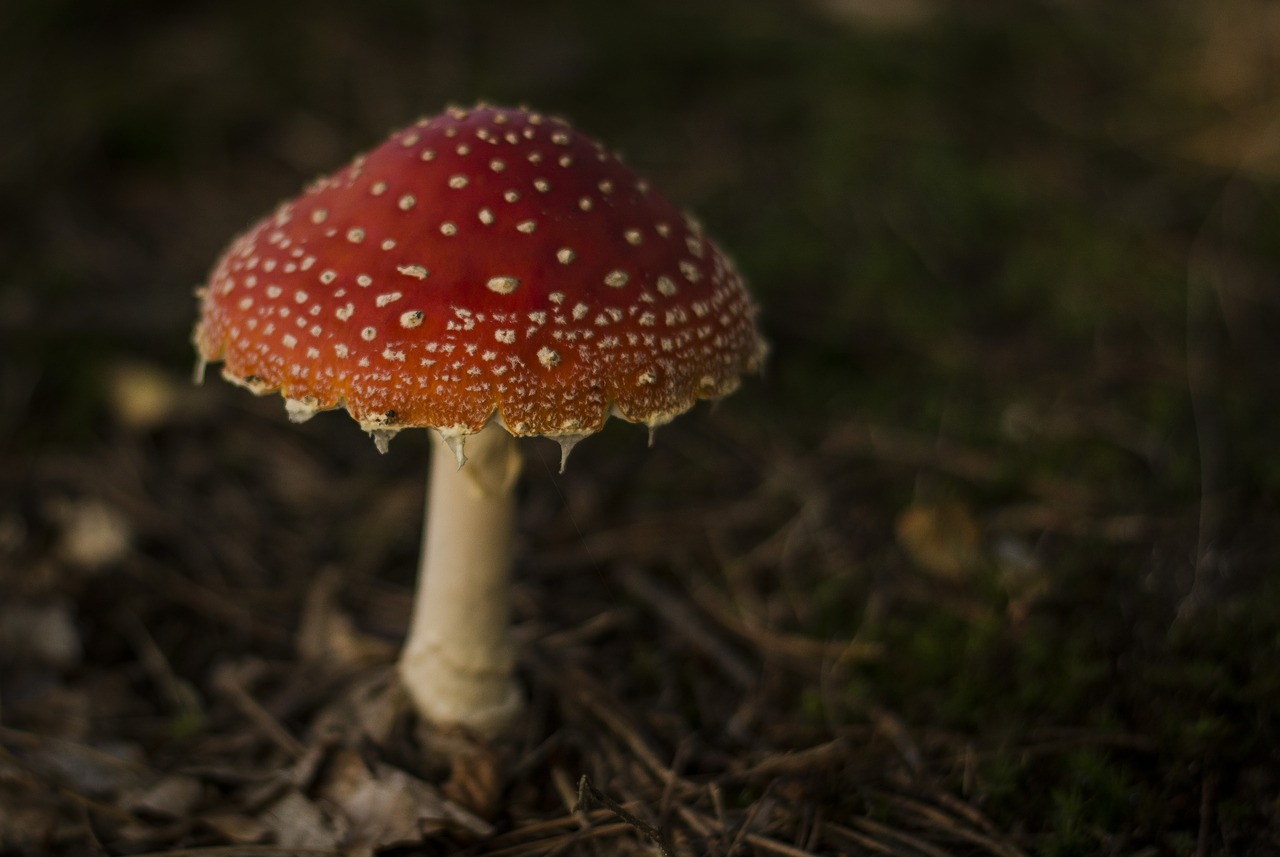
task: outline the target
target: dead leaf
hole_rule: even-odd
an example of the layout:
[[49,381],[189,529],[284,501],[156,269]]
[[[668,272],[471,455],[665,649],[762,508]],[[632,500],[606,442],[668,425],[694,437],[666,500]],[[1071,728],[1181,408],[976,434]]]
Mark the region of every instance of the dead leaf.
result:
[[44,603],[18,602],[0,606],[0,662],[41,665],[60,670],[70,669],[80,663],[82,656],[82,642],[72,614],[72,605],[63,599]]
[[300,658],[305,662],[324,663],[328,669],[340,669],[344,667],[360,667],[391,660],[395,650],[389,643],[359,631],[349,615],[340,608],[338,596],[343,578],[335,569],[329,568],[320,573],[309,588],[302,614],[297,637],[297,647]]
[[209,409],[209,397],[198,394],[188,378],[179,378],[156,367],[135,361],[121,361],[112,366],[106,373],[105,384],[108,405],[118,421],[126,427],[140,431],[150,431],[170,424],[182,416],[196,416]]
[[124,796],[120,805],[130,812],[163,819],[181,819],[192,814],[203,794],[203,785],[197,778],[181,775],[169,775],[147,786]]
[[128,519],[120,509],[98,498],[81,498],[53,504],[51,515],[61,526],[56,552],[64,560],[85,570],[98,570],[121,560],[129,551],[132,541],[132,527]]
[[899,544],[922,570],[938,577],[953,581],[968,579],[982,563],[982,535],[980,527],[966,504],[958,501],[942,501],[930,503],[918,502],[908,507],[896,520],[896,533]]
[[382,763],[369,766],[353,751],[343,750],[336,753],[329,766],[330,775],[321,791],[323,798],[341,811],[349,831],[342,844],[347,854],[369,854],[376,848],[420,842],[424,829],[439,829],[449,818],[442,798],[436,789],[398,769]]
[[498,753],[487,745],[475,744],[471,752],[461,753],[451,757],[451,774],[441,789],[446,798],[483,818],[492,818],[496,816],[502,797],[504,764]]
[[315,718],[312,729],[314,733],[335,743],[354,746],[367,741],[379,746],[386,746],[409,705],[408,697],[401,687],[395,669],[385,668],[371,671],[369,675],[357,679],[338,696],[324,705]]
[[277,844],[286,848],[336,849],[346,832],[345,825],[338,824],[315,803],[297,790],[290,789],[278,800],[264,811],[260,819],[271,831]]
[[237,844],[251,844],[266,841],[271,829],[260,820],[238,813],[224,811],[212,813],[200,817],[198,821],[231,842]]

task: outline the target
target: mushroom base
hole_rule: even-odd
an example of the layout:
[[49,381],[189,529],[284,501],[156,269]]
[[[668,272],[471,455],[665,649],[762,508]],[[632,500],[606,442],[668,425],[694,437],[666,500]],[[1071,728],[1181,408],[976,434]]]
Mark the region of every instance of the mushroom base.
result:
[[425,532],[413,618],[399,666],[402,681],[420,714],[431,723],[459,725],[492,737],[511,725],[523,709],[523,696],[514,678],[514,649],[509,634],[510,606],[511,539],[514,522],[514,485],[522,463],[514,439],[496,420],[465,440],[466,465],[459,467],[452,451],[438,435],[435,439],[425,519]]

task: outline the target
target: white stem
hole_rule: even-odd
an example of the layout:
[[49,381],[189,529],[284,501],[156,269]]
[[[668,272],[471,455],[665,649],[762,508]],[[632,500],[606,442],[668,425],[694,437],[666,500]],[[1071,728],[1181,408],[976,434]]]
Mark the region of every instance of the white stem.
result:
[[425,530],[412,623],[399,665],[402,681],[422,716],[437,724],[459,724],[488,736],[509,727],[522,708],[522,696],[513,676],[514,654],[509,634],[511,543],[514,515],[514,485],[522,463],[513,437],[494,419],[480,432],[466,437],[467,462],[460,468],[452,451],[437,435],[434,440],[430,483],[424,522]]

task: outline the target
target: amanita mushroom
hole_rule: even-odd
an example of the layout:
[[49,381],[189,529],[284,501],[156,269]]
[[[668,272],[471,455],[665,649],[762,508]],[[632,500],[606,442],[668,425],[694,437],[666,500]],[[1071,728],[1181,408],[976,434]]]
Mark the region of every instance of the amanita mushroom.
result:
[[221,360],[223,377],[258,394],[280,391],[291,419],[300,423],[321,410],[345,407],[384,452],[392,435],[407,427],[432,427],[439,435],[430,483],[420,575],[411,627],[399,664],[402,681],[423,717],[492,734],[509,724],[521,708],[508,629],[514,483],[522,461],[512,437],[543,436],[559,440],[564,454],[613,415],[652,428],[665,424],[701,399],[725,396],[762,362],[766,347],[755,326],[756,309],[732,263],[693,221],[656,193],[616,157],[562,121],[524,109],[481,106],[421,120],[279,208],[232,243],[211,273],[194,337],[201,364]]

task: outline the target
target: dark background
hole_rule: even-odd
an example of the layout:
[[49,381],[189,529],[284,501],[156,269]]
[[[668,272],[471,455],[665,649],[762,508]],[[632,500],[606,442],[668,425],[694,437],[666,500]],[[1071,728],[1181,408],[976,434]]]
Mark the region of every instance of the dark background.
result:
[[[907,813],[875,789],[952,798],[983,814],[985,835],[1033,853],[1274,853],[1280,826],[1280,591],[1280,454],[1280,12],[1264,2],[879,2],[875,0],[477,3],[10,2],[0,12],[0,634],[0,774],[48,789],[40,838],[0,812],[0,849],[83,849],[91,828],[109,853],[222,838],[131,839],[57,797],[77,788],[19,751],[42,736],[138,749],[157,776],[236,727],[210,707],[192,732],[173,737],[171,703],[137,673],[145,638],[199,698],[216,698],[210,676],[229,659],[294,657],[292,635],[318,568],[342,568],[343,605],[363,630],[394,648],[411,582],[427,444],[405,434],[384,457],[339,413],[290,427],[279,404],[213,382],[188,388],[195,289],[231,236],[282,199],[419,116],[481,99],[559,113],[609,145],[703,223],[746,273],[774,350],[768,370],[714,410],[704,405],[656,437],[619,424],[580,446],[562,478],[550,442],[529,442],[516,618],[538,662],[571,663],[604,677],[620,709],[647,723],[666,753],[696,737],[699,775],[714,783],[733,763],[843,741],[836,765],[773,800],[809,822],[760,828],[798,848],[819,822],[879,819],[943,848],[983,848]],[[655,581],[736,651],[732,669],[684,639]],[[54,718],[47,693],[89,705],[116,679],[130,687],[128,712]],[[845,839],[811,833],[812,853],[858,853]],[[599,646],[561,650],[563,628],[589,628]],[[747,789],[730,800],[729,815],[742,820],[761,794]],[[50,655],[19,627],[74,641]],[[549,812],[505,780],[508,805]],[[543,725],[551,732],[575,721],[563,711]],[[598,768],[586,750],[571,775]]]

